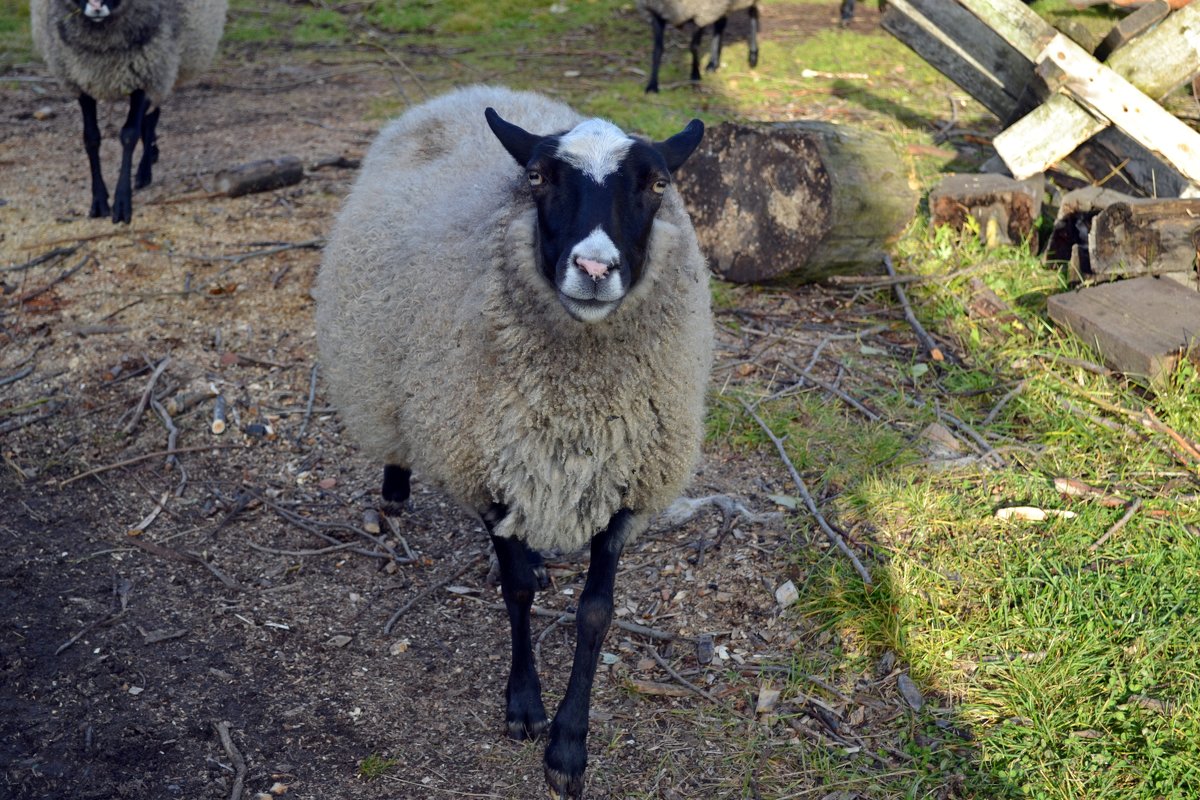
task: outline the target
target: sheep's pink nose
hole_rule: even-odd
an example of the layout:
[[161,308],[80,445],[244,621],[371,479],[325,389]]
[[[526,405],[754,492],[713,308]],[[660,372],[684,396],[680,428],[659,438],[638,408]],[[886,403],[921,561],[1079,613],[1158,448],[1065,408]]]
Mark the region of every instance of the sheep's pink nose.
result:
[[592,278],[597,280],[605,277],[609,269],[609,265],[598,261],[581,257],[575,259],[576,264],[588,274]]

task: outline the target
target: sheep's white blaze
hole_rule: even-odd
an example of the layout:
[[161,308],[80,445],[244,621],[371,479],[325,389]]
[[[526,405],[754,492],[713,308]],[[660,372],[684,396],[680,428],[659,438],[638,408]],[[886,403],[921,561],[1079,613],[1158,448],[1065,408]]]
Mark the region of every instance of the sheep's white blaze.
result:
[[602,183],[605,177],[618,169],[633,141],[615,125],[602,119],[592,119],[581,123],[560,138],[556,154],[560,158],[590,177],[598,183]]

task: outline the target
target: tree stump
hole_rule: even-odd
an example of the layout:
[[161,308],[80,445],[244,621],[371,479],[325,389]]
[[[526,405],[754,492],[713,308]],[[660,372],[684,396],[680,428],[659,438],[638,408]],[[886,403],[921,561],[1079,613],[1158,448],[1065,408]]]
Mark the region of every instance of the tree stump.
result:
[[917,200],[904,160],[889,139],[870,131],[811,120],[767,125],[720,124],[708,129],[700,146],[677,175],[677,183],[690,210],[701,245],[716,275],[733,282],[813,282],[835,274],[858,272],[879,262],[888,243],[896,238],[913,217]]

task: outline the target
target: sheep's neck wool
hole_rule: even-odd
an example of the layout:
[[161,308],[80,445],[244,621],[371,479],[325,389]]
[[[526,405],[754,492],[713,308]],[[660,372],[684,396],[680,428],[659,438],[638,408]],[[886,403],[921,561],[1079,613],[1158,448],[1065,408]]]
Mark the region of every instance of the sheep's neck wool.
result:
[[560,138],[556,155],[600,184],[604,178],[617,170],[633,142],[622,130],[610,122],[600,119],[592,119],[581,123]]

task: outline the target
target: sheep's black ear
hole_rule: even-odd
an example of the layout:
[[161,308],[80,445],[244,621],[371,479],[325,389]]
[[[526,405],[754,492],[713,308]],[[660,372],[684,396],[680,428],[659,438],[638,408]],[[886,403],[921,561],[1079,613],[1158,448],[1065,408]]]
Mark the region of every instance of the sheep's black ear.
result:
[[693,119],[681,132],[652,146],[665,158],[668,169],[672,173],[685,162],[699,144],[702,138],[704,130],[704,124],[698,119]]
[[525,167],[531,160],[534,148],[542,138],[526,131],[518,126],[506,121],[492,108],[488,106],[485,110],[485,117],[488,124],[494,134],[507,151],[517,162],[521,167]]

